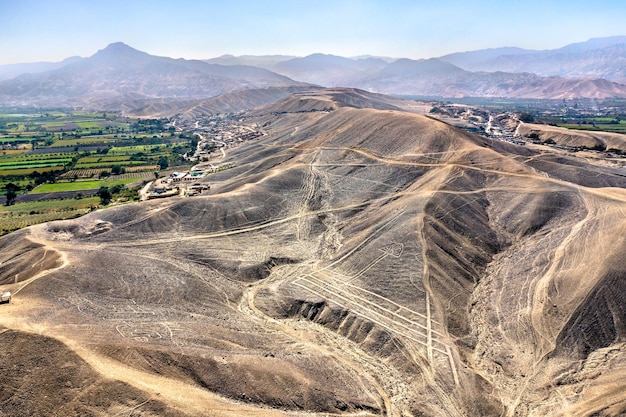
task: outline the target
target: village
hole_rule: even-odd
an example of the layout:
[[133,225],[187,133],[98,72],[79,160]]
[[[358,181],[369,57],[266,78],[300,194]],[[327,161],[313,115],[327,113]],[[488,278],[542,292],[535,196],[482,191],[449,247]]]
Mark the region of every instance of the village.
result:
[[187,153],[183,157],[190,162],[198,162],[189,170],[172,172],[166,177],[158,178],[154,181],[147,184],[141,191],[141,199],[144,200],[177,196],[192,197],[210,189],[210,185],[206,181],[208,175],[213,173],[232,168],[235,163],[226,161],[226,150],[246,142],[260,138],[265,134],[258,127],[243,124],[244,119],[238,114],[220,114],[192,119],[176,118],[169,123],[168,127],[173,127],[178,131],[191,131],[198,138],[197,145],[193,154]]

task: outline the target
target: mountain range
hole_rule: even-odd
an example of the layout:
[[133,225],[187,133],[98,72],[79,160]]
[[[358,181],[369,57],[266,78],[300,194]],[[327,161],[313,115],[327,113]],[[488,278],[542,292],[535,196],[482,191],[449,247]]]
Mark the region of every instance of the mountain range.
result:
[[132,48],[122,43],[114,43],[90,57],[75,61],[56,69],[36,73],[24,74],[10,80],[6,80],[0,83],[0,101],[11,104],[66,105],[82,105],[95,102],[114,99],[121,103],[130,100],[162,97],[176,99],[206,98],[241,89],[306,85],[262,68],[239,65],[227,66],[212,64],[201,61],[156,57]]
[[482,71],[493,72],[498,71],[518,73],[523,72],[530,72],[542,76],[557,76],[571,78],[601,78],[621,83],[626,83],[626,36],[592,39],[586,42],[574,43],[558,49],[541,51],[527,50],[516,48],[503,48],[452,54],[439,58],[469,71]]
[[403,58],[393,60],[375,57],[351,58],[316,53],[305,57],[275,56],[224,56],[204,61],[166,58],[150,55],[119,42],[110,45],[87,58],[73,57],[59,63],[18,64],[0,67],[0,100],[1,105],[79,106],[120,109],[134,102],[141,102],[143,106],[164,99],[176,101],[203,100],[239,91],[286,88],[289,92],[314,86],[329,87],[355,87],[372,92],[406,96],[451,97],[497,97],[554,99],[593,98],[600,99],[626,97],[626,36],[591,40],[554,50],[536,51],[517,48],[502,48],[452,54],[436,58],[415,60]]

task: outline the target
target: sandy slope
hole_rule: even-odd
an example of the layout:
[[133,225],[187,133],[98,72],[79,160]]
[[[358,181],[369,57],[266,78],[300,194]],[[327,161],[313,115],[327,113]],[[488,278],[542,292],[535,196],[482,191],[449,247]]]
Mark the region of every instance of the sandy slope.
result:
[[[349,107],[344,103],[368,104],[364,98],[331,95],[306,97],[303,113],[292,98],[257,112],[258,123],[269,128],[263,140],[228,152],[236,167],[210,176],[211,194],[196,198],[152,201],[95,212],[76,220],[41,225],[0,238],[1,260],[45,259],[40,268],[26,269],[15,283],[14,269],[2,269],[0,290],[21,286],[13,304],[0,306],[0,343],[20,369],[3,386],[0,409],[52,415],[63,405],[55,402],[45,412],[22,397],[62,396],[65,404],[95,415],[122,413],[149,415],[478,415],[616,415],[626,410],[624,383],[626,344],[624,275],[626,180],[618,167],[595,165],[573,156],[529,149],[469,135],[428,117],[388,110]],[[112,384],[123,384],[129,389],[106,404],[88,399],[71,388],[86,383],[98,397],[113,396]],[[54,354],[43,367],[37,365],[35,343],[15,344],[15,337],[54,345]],[[54,381],[60,369],[72,362],[86,376],[69,375],[69,385],[33,384],[28,381]]]

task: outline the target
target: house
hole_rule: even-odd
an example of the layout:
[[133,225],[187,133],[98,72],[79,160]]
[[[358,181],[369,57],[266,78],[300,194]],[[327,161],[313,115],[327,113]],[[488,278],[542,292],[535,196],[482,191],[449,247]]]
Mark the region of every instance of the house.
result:
[[12,296],[11,292],[5,292],[0,295],[0,303],[11,303],[11,300]]
[[206,176],[204,172],[200,171],[194,171],[192,172],[186,171],[184,172],[175,172],[169,175],[169,180],[174,183],[179,182],[189,182],[196,181]]

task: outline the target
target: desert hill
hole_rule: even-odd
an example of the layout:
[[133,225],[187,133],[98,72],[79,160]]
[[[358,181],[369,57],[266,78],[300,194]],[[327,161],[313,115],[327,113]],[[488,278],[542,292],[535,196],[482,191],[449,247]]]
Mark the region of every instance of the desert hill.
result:
[[147,116],[168,118],[174,116],[190,119],[197,118],[207,114],[226,113],[235,113],[256,108],[268,104],[276,102],[300,91],[310,91],[313,87],[266,87],[268,88],[239,90],[200,100],[175,101],[168,99],[156,100],[154,99],[123,103],[123,110],[125,114],[143,117]]
[[544,143],[552,143],[571,148],[602,150],[612,150],[618,152],[626,152],[626,138],[623,134],[606,132],[575,130],[546,125],[532,124],[521,123],[517,129],[519,134],[526,137],[535,138]]
[[[0,238],[0,291],[14,291],[14,303],[0,306],[0,342],[20,371],[1,381],[0,410],[18,410],[24,415],[54,415],[70,409],[97,415],[140,413],[144,415],[360,415],[417,416],[616,415],[626,412],[626,332],[623,322],[626,293],[624,278],[626,179],[622,169],[542,147],[520,146],[472,135],[429,117],[400,111],[355,90],[322,90],[291,96],[243,116],[266,130],[259,141],[226,150],[235,167],[207,176],[210,192],[197,197],[156,200],[97,211],[77,219],[40,225]],[[19,265],[28,255],[47,264],[14,277]],[[63,395],[64,403],[49,401],[47,411],[29,399]],[[39,346],[49,346],[50,357],[38,358]],[[74,388],[87,382],[89,393]]]

